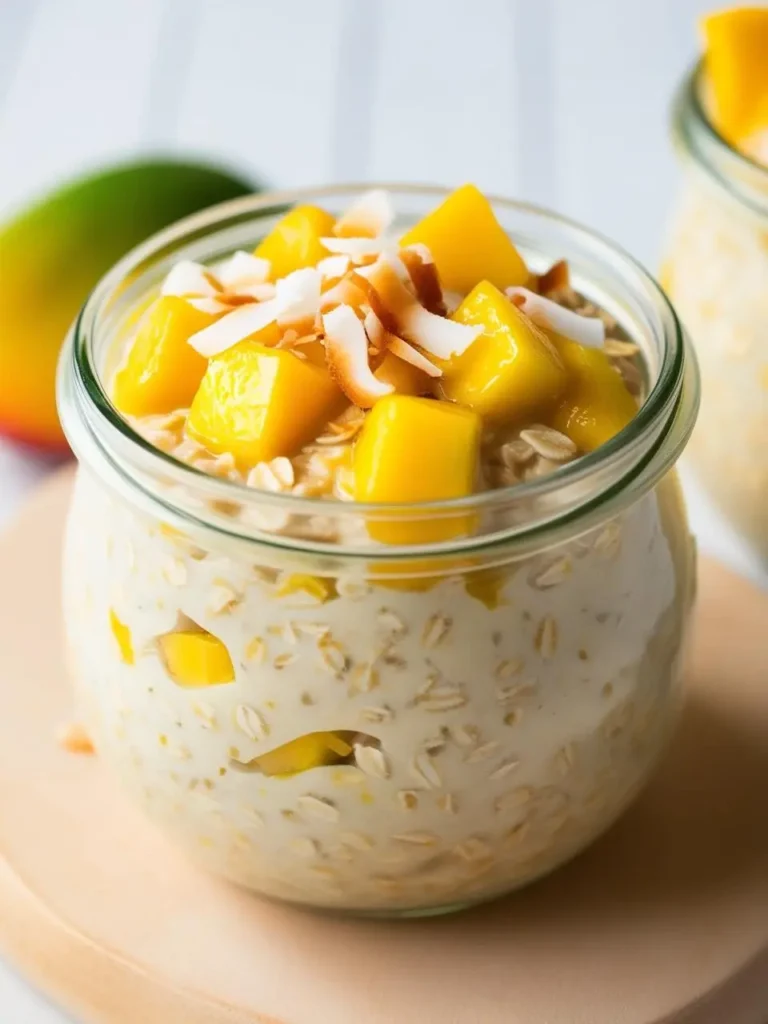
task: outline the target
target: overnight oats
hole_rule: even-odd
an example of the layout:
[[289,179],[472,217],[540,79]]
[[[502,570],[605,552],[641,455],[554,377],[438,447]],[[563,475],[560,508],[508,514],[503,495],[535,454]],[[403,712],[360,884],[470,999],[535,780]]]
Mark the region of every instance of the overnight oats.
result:
[[679,710],[681,660],[694,589],[694,552],[673,467],[692,429],[698,398],[696,368],[674,313],[655,283],[625,255],[578,226],[518,203],[488,200],[471,185],[453,192],[402,186],[362,193],[345,188],[245,200],[183,222],[133,253],[102,282],[83,311],[61,363],[60,398],[66,429],[81,463],[66,538],[64,598],[69,664],[87,731],[148,814],[208,868],[270,897],[318,907],[397,915],[448,910],[509,891],[555,868],[605,830],[640,789],[668,740]]
[[683,187],[668,241],[662,280],[696,346],[702,377],[703,410],[689,450],[695,472],[715,501],[764,562],[768,563],[768,449],[764,443],[768,427],[768,8],[727,10],[704,19],[705,58],[683,84],[674,109],[674,135],[684,168]]

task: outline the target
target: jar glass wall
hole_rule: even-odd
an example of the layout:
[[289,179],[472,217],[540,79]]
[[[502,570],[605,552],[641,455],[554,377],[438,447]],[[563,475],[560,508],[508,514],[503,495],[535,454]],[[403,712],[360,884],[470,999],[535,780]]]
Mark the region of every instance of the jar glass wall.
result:
[[682,188],[670,231],[661,278],[696,347],[702,378],[702,410],[688,453],[698,478],[726,516],[764,562],[768,563],[768,449],[764,443],[768,427],[768,169],[732,149],[710,124],[702,100],[702,69],[700,65],[686,78],[678,94],[673,113],[673,133],[683,166]]
[[[569,858],[614,821],[645,781],[671,733],[680,705],[680,668],[694,588],[693,548],[673,467],[690,434],[699,399],[695,365],[671,308],[653,281],[624,254],[591,233],[545,212],[498,200],[494,209],[534,267],[567,257],[576,287],[615,315],[643,351],[650,394],[635,420],[604,448],[540,480],[429,507],[375,506],[259,493],[175,463],[134,434],[110,405],[102,384],[116,337],[174,259],[212,259],[257,242],[287,202],[313,202],[343,210],[355,188],[231,203],[183,223],[132,254],[101,284],[85,308],[61,362],[60,397],[65,427],[81,463],[66,539],[64,601],[69,657],[76,692],[98,749],[153,818],[210,869],[268,896],[314,906],[372,913],[434,912],[485,899],[524,884]],[[381,525],[426,518],[471,521],[466,537],[431,544],[381,545]],[[392,188],[407,223],[432,206],[440,190]],[[186,629],[206,631],[205,652],[178,644]]]

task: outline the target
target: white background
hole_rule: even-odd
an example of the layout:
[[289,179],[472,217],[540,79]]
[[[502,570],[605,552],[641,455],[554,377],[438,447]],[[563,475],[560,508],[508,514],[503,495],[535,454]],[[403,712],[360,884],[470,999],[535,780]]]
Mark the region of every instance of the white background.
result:
[[[280,187],[358,180],[406,180],[455,184],[471,179],[484,189],[548,204],[605,232],[655,267],[677,177],[667,131],[668,106],[677,81],[697,52],[696,20],[715,0],[261,0],[0,0],[0,217],[39,191],[98,163],[141,152],[180,151],[209,156]],[[0,525],[9,518],[47,465],[0,442]],[[64,1019],[0,965],[0,1023],[5,1024],[58,1024]],[[700,544],[756,576],[758,570],[699,497],[689,493]]]

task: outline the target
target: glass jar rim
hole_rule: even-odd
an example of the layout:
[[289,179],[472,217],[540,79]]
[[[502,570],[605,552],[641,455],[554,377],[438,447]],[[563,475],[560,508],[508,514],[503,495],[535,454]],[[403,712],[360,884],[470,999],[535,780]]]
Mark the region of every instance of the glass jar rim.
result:
[[[655,279],[635,259],[611,241],[575,221],[538,206],[489,194],[493,206],[535,219],[568,234],[594,258],[623,272],[654,314],[652,326],[646,325],[662,344],[656,380],[633,420],[621,432],[597,449],[540,478],[455,499],[413,503],[362,503],[256,490],[236,481],[216,478],[158,449],[132,427],[111,403],[92,349],[100,317],[132,278],[141,277],[142,266],[170,250],[179,258],[178,246],[205,238],[221,226],[246,217],[256,225],[259,219],[282,214],[294,204],[333,199],[379,187],[396,196],[441,199],[451,191],[443,186],[390,183],[363,183],[265,193],[232,200],[186,218],[148,239],[121,259],[97,285],[78,316],[61,357],[59,372],[59,400],[65,430],[78,456],[81,438],[70,409],[72,397],[90,438],[104,458],[134,486],[143,486],[119,463],[125,458],[153,478],[161,478],[177,487],[196,489],[206,504],[249,503],[290,513],[324,516],[353,515],[400,522],[410,513],[420,519],[450,517],[502,508],[508,503],[543,502],[569,487],[574,493],[599,472],[606,482],[590,499],[560,504],[558,510],[496,532],[423,545],[343,547],[345,554],[391,559],[410,558],[422,553],[441,554],[482,550],[499,542],[529,540],[573,523],[599,511],[602,519],[631,488],[633,497],[644,493],[673,465],[689,437],[698,407],[698,373],[693,353],[671,303]],[[279,547],[324,552],[340,548],[250,529],[200,510],[203,502],[194,502],[194,509],[177,507],[152,494],[147,494],[173,512],[218,532]]]
[[717,128],[708,114],[704,97],[706,89],[706,66],[704,57],[699,57],[687,71],[679,85],[672,102],[671,121],[673,140],[686,156],[693,158],[712,180],[730,196],[761,217],[768,217],[768,166],[735,147]]

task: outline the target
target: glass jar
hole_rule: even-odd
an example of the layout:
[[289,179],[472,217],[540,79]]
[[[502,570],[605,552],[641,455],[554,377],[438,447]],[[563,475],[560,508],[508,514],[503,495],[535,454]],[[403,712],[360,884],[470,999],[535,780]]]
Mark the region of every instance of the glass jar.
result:
[[711,126],[701,97],[705,89],[701,64],[683,81],[673,109],[673,134],[684,169],[683,186],[669,236],[661,279],[693,340],[701,369],[703,401],[701,415],[688,452],[691,463],[703,486],[762,561],[768,564],[768,351],[768,170],[732,148]]
[[[654,281],[624,253],[573,223],[523,204],[495,199],[495,211],[534,268],[568,258],[575,287],[613,314],[643,349],[650,395],[633,422],[603,448],[545,477],[509,488],[423,507],[364,505],[256,491],[176,462],[138,436],[113,408],[102,384],[118,337],[176,259],[214,260],[257,243],[289,204],[311,201],[339,213],[360,191],[342,187],[253,198],[228,204],[180,223],[129,255],[96,287],[69,338],[60,366],[59,395],[65,430],[81,463],[66,534],[64,604],[69,663],[85,722],[98,748],[151,817],[208,868],[268,896],[307,905],[378,914],[433,913],[455,908],[518,888],[570,858],[611,824],[643,785],[666,743],[679,712],[681,660],[694,587],[694,554],[673,467],[691,432],[699,400],[696,366],[673,310]],[[187,622],[202,627],[224,644],[230,660],[213,685],[189,689],[171,675],[160,639]],[[471,522],[471,535],[422,545],[385,546],[371,538],[370,523],[425,519]],[[440,188],[390,187],[405,226],[443,198]]]

